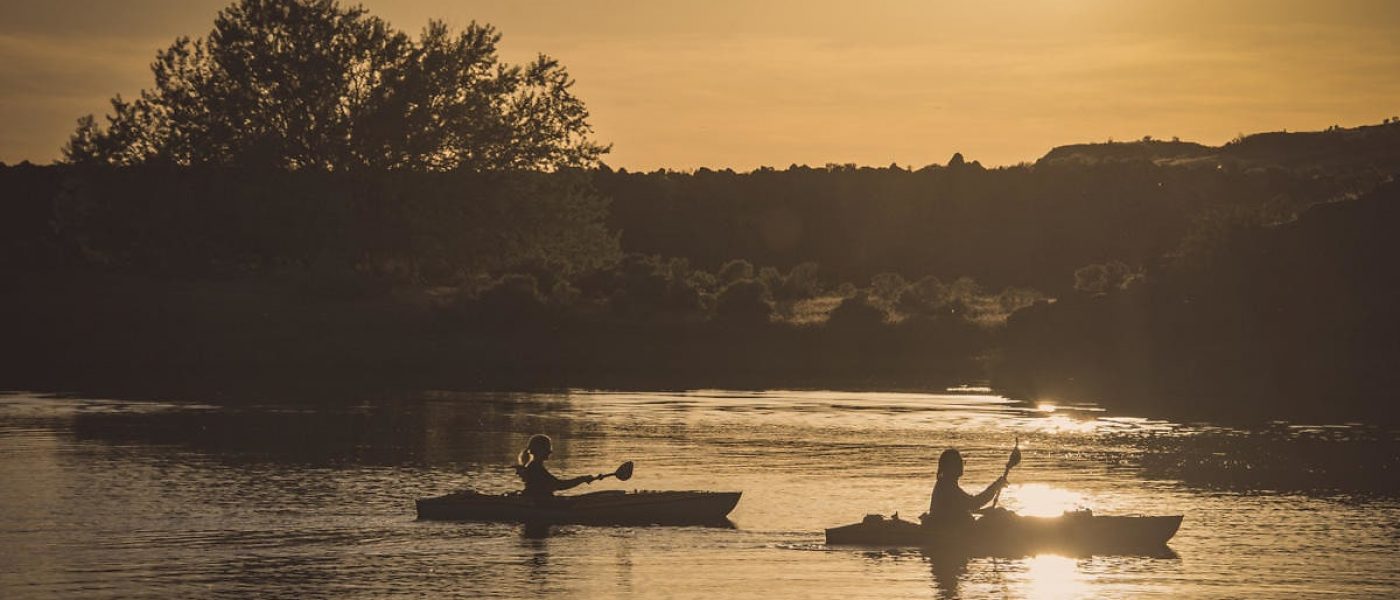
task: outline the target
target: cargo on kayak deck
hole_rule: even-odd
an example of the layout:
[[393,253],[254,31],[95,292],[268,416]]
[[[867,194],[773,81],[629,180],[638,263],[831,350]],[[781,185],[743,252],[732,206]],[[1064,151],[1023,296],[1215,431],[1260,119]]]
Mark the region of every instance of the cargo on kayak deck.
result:
[[417,500],[418,519],[425,520],[499,521],[510,522],[612,525],[728,525],[727,516],[740,499],[741,492],[677,491],[629,491],[613,490],[570,496],[558,496],[542,500],[530,498],[520,494],[484,494],[468,491]]

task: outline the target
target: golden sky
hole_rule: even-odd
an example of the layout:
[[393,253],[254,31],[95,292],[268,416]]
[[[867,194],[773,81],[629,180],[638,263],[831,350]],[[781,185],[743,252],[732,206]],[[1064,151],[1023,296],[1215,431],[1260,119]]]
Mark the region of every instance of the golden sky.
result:
[[[560,58],[578,81],[576,91],[590,107],[598,139],[615,145],[605,162],[628,169],[778,166],[851,162],[866,165],[943,163],[955,151],[993,166],[1034,160],[1057,144],[1152,136],[1220,144],[1241,133],[1369,124],[1400,113],[1400,2],[1388,0],[1028,0],[1017,1],[867,0],[740,1],[364,0],[363,5],[401,29],[417,32],[431,17],[459,26],[473,20],[495,24],[503,33],[502,52],[509,61],[524,61],[539,51]],[[156,51],[180,35],[204,36],[224,0],[0,0],[0,162],[53,161],[79,115],[104,112],[113,93],[131,96],[151,84],[148,66]]]

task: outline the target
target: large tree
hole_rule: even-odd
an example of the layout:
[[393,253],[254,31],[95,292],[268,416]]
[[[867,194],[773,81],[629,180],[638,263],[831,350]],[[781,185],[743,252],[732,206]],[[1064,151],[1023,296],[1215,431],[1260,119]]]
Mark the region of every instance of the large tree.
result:
[[525,65],[503,64],[496,53],[500,35],[492,26],[473,23],[455,35],[441,22],[431,21],[416,40],[359,7],[344,7],[334,0],[241,0],[219,13],[206,39],[179,38],[151,64],[156,84],[131,101],[115,96],[105,127],[90,115],[83,117],[63,152],[69,162],[126,165],[153,163],[273,166],[291,169],[345,170],[363,168],[447,171],[545,170],[594,164],[607,148],[591,140],[586,107],[571,91],[573,81],[558,62],[544,55]]

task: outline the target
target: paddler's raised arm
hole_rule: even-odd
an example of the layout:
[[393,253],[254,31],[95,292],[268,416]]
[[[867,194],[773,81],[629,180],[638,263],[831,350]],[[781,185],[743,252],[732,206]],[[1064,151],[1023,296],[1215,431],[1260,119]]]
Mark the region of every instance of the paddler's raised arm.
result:
[[980,509],[992,501],[995,497],[997,492],[1008,484],[1006,477],[1002,476],[992,483],[982,492],[970,498],[971,505],[970,510]]
[[582,484],[589,483],[597,479],[597,476],[591,475],[585,475],[577,477],[563,480],[555,478],[555,490],[565,490],[570,489]]

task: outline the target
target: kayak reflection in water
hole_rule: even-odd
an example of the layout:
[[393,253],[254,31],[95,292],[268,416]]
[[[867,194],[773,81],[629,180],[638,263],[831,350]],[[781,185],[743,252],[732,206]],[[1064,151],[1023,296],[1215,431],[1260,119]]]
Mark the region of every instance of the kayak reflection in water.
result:
[[524,482],[523,495],[536,499],[550,499],[556,491],[567,490],[582,484],[595,481],[599,476],[588,475],[562,480],[556,477],[545,468],[544,463],[552,453],[552,439],[543,434],[536,434],[531,437],[526,448],[520,453],[515,470]]
[[1000,477],[979,494],[971,495],[961,489],[958,482],[963,472],[964,463],[960,452],[955,449],[947,449],[941,455],[928,513],[921,517],[925,524],[964,524],[972,522],[972,511],[979,509],[993,500],[998,492],[1008,484],[1005,474]]

